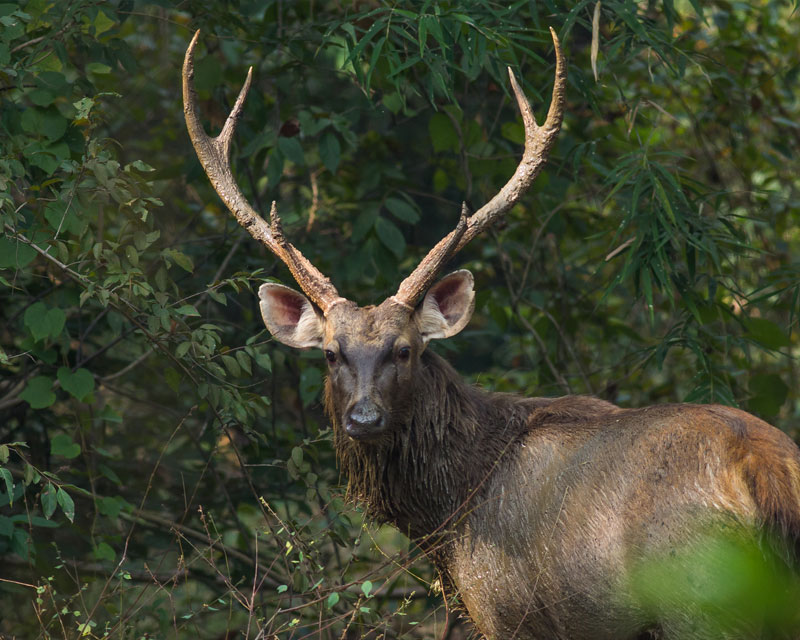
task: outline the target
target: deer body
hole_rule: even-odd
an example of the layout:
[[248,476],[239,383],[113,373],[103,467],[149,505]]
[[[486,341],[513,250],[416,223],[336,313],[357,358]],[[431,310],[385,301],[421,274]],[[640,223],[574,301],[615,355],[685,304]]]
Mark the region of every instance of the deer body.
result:
[[[279,284],[267,283],[258,290],[263,321],[275,339],[295,348],[321,348],[327,361],[326,410],[334,426],[334,445],[349,482],[349,492],[377,520],[392,523],[419,543],[439,569],[447,596],[458,596],[479,630],[490,640],[669,638],[778,638],[766,608],[750,617],[739,615],[759,595],[757,586],[738,594],[736,560],[748,561],[769,578],[797,572],[795,555],[800,537],[800,451],[786,435],[747,413],[721,406],[673,405],[624,410],[604,401],[588,397],[528,398],[486,392],[464,383],[445,361],[425,349],[430,341],[454,336],[468,324],[474,305],[473,277],[468,271],[457,271],[434,283],[439,270],[458,250],[517,203],[541,170],[560,128],[567,74],[558,40],[552,31],[556,58],[555,84],[547,120],[539,126],[512,73],[509,78],[525,125],[525,151],[515,174],[486,205],[468,217],[464,206],[458,226],[432,249],[392,296],[379,305],[362,308],[340,296],[331,282],[285,239],[274,202],[269,224],[251,207],[234,180],[229,161],[232,136],[250,84],[250,74],[218,138],[208,138],[199,120],[192,78],[197,33],[187,51],[183,71],[184,111],[192,143],[216,191],[243,227],[285,263],[306,295]],[[796,584],[775,595],[800,600],[800,586]],[[722,588],[724,597],[708,600]]]
[[[678,619],[641,608],[629,584],[639,567],[703,543],[710,527],[721,523],[729,533],[756,544],[767,528],[785,529],[794,540],[800,535],[800,453],[785,434],[744,412],[723,406],[671,405],[626,410],[591,397],[527,398],[485,392],[467,385],[438,355],[424,355],[414,391],[417,404],[406,429],[377,447],[360,444],[347,436],[332,407],[330,382],[327,391],[338,456],[349,477],[351,493],[380,521],[392,523],[428,549],[452,594],[458,596],[480,631],[489,638],[635,638],[648,629],[675,638],[702,637],[689,634],[704,613],[686,610]],[[707,586],[691,573],[684,588],[701,593]],[[760,496],[753,491],[767,476],[768,490]]]

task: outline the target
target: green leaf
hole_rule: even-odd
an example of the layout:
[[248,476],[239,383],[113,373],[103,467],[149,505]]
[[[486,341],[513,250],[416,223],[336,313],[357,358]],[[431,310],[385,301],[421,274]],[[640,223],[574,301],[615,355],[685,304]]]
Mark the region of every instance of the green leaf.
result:
[[23,111],[20,122],[24,131],[34,136],[43,136],[50,141],[55,141],[61,138],[66,132],[69,121],[60,114],[57,109],[51,107],[46,109],[34,108],[29,108]]
[[420,216],[416,209],[409,203],[405,200],[400,198],[390,198],[392,197],[386,199],[385,206],[395,216],[399,219],[410,224],[418,223]]
[[363,50],[369,42],[377,33],[382,32],[385,28],[385,21],[380,19],[375,21],[374,21],[370,28],[352,49],[348,57],[348,61],[354,63],[354,68],[359,76],[360,79],[361,70],[357,60]]
[[777,415],[788,396],[789,388],[784,382],[780,376],[776,374],[759,374],[752,377],[749,382],[749,389],[754,395],[750,399],[748,403],[749,409],[764,417],[772,417]]
[[93,391],[95,387],[95,383],[93,375],[86,368],[79,368],[72,373],[68,367],[59,367],[57,375],[63,389],[80,401],[85,402],[87,398]]
[[303,150],[297,138],[279,137],[278,140],[278,147],[283,155],[292,162],[297,165],[304,165],[304,157]]
[[241,368],[237,361],[234,357],[227,355],[222,355],[221,359],[227,370],[235,377],[239,377],[241,374]]
[[84,231],[86,224],[77,214],[75,207],[68,207],[60,202],[58,203],[49,203],[45,209],[45,217],[53,229],[62,233],[66,231],[79,235]]
[[284,165],[284,155],[280,150],[279,146],[275,146],[269,153],[266,173],[269,186],[273,188],[281,181]]
[[56,401],[56,394],[52,391],[53,379],[48,376],[36,376],[29,381],[25,388],[20,394],[20,398],[27,402],[34,409],[42,409],[50,406]]
[[165,249],[162,253],[166,258],[171,260],[190,274],[194,271],[194,266],[190,257],[179,251],[171,249]]
[[60,487],[57,490],[57,501],[63,512],[70,522],[74,522],[75,510],[73,499]]
[[101,75],[105,75],[110,74],[112,70],[110,66],[99,62],[91,62],[86,65],[87,72]]
[[207,290],[208,295],[216,302],[223,305],[227,305],[227,298],[225,294],[217,290],[212,288]]
[[95,36],[100,36],[101,34],[115,26],[116,22],[110,18],[102,11],[98,11],[93,24],[95,31]]
[[101,474],[112,482],[117,485],[121,485],[122,481],[114,471],[104,463],[100,463],[97,467]]
[[[59,524],[45,519],[39,516],[30,516],[30,524],[34,526],[48,528],[58,528]],[[27,519],[27,515],[25,518]]]
[[36,105],[42,107],[46,107],[52,104],[56,97],[56,96],[53,92],[46,89],[36,88],[28,94],[29,99]]
[[641,281],[650,320],[651,326],[655,324],[654,309],[653,292],[650,271],[646,269],[641,272]]
[[54,436],[51,440],[51,455],[60,456],[68,459],[72,459],[80,455],[81,451],[80,445],[74,442],[71,437],[66,434],[61,433]]
[[318,368],[314,367],[308,367],[302,370],[300,377],[300,395],[304,405],[307,406],[318,397],[322,387],[322,376]]
[[122,511],[126,508],[127,503],[121,496],[106,496],[97,500],[97,509],[100,514],[113,518],[117,518]]
[[57,506],[57,493],[56,488],[52,483],[48,483],[42,492],[40,498],[44,516],[49,520],[52,516]]
[[125,167],[130,167],[142,172],[152,172],[156,170],[155,168],[145,162],[141,160],[136,160]]
[[13,495],[14,487],[13,478],[11,474],[10,470],[4,467],[0,467],[0,477],[2,477],[4,481],[9,500],[9,505],[13,505]]
[[133,245],[127,245],[125,248],[125,255],[129,262],[134,267],[138,266],[139,262],[139,255],[136,249]]
[[111,563],[115,561],[116,555],[112,547],[108,544],[102,541],[93,551],[94,557],[99,560],[104,561]]
[[11,518],[4,516],[0,516],[0,537],[11,538],[13,534],[14,524]]
[[328,609],[332,608],[338,603],[340,598],[338,592],[331,592],[328,597],[326,601],[326,605]]
[[332,132],[328,131],[321,138],[319,144],[319,151],[322,162],[331,173],[335,174],[339,166],[341,149],[339,141],[336,135]]
[[210,91],[223,81],[223,77],[222,67],[218,58],[212,55],[205,55],[200,57],[195,65],[194,83],[197,91]]
[[449,150],[453,151],[457,151],[460,143],[458,135],[449,117],[442,113],[436,113],[431,116],[428,127],[429,133],[429,137],[433,146],[434,152],[440,152]]
[[187,316],[199,317],[201,315],[193,305],[185,304],[175,310],[179,314]]
[[9,456],[9,449],[7,445],[3,444],[4,445],[0,445],[0,463],[4,464],[8,462]]
[[371,204],[365,205],[353,224],[351,239],[354,243],[359,243],[373,227],[378,217],[379,212],[378,207]]
[[99,414],[99,418],[108,422],[120,424],[123,423],[122,416],[118,413],[110,406],[105,406]]
[[524,144],[525,136],[524,127],[521,123],[515,122],[506,122],[501,127],[501,134],[505,139],[518,144]]
[[378,237],[383,244],[394,253],[398,259],[402,258],[405,252],[405,241],[403,236],[399,229],[392,222],[385,218],[381,217],[376,220],[375,228]]
[[46,321],[48,326],[49,334],[51,338],[57,338],[61,333],[65,325],[66,315],[62,309],[58,308],[53,308],[48,310],[46,317]]
[[651,178],[653,182],[657,196],[672,223],[677,224],[676,218],[668,197],[662,183],[653,175]]
[[0,269],[5,268],[12,268],[21,269],[27,266],[37,256],[36,251],[29,245],[3,235],[0,239]]
[[77,112],[74,119],[76,121],[84,121],[88,120],[89,115],[96,102],[91,98],[85,97],[73,103],[73,105]]
[[33,337],[37,342],[49,337],[58,337],[63,329],[66,317],[64,312],[60,308],[47,309],[46,305],[40,301],[28,307],[24,315],[23,320],[26,327],[30,330]]
[[302,465],[303,459],[303,451],[301,447],[297,446],[292,449],[291,455],[291,459],[298,468]]
[[778,325],[771,321],[764,318],[750,318],[746,320],[747,336],[769,349],[775,350],[790,346],[791,342],[788,336]]
[[24,469],[24,482],[25,486],[29,486],[32,482],[36,481],[37,482],[40,477],[32,465],[26,463]]
[[367,580],[362,583],[361,588],[362,591],[365,596],[369,598],[373,587],[372,581]]
[[254,357],[257,365],[269,373],[271,373],[272,369],[271,357],[267,353],[257,352]]
[[178,345],[175,351],[176,358],[183,358],[189,350],[192,344],[191,341],[184,341]]
[[60,163],[57,157],[46,148],[41,145],[35,143],[27,147],[23,152],[24,156],[29,160],[30,164],[43,170],[46,174],[50,175],[58,169]]
[[164,372],[164,377],[167,384],[173,392],[177,393],[181,380],[181,376],[176,369],[172,367],[168,367]]
[[247,372],[248,376],[252,374],[251,361],[249,355],[244,351],[240,349],[235,352],[235,356],[237,361],[242,369]]
[[399,113],[403,107],[403,96],[398,92],[394,91],[384,95],[381,102],[395,115]]

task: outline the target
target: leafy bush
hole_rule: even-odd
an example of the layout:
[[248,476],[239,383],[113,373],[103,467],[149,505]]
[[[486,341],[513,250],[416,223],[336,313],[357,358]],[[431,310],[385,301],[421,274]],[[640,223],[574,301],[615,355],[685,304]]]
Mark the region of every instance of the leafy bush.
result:
[[0,633],[12,637],[462,637],[470,631],[441,601],[431,568],[401,534],[364,522],[358,508],[345,503],[319,398],[322,380],[318,354],[292,354],[273,343],[261,324],[252,291],[266,278],[289,281],[289,275],[226,214],[194,157],[182,122],[179,85],[181,58],[195,28],[203,31],[196,81],[209,130],[218,130],[251,64],[255,80],[237,136],[234,164],[244,191],[262,212],[275,198],[292,241],[348,296],[366,305],[387,296],[426,251],[455,224],[462,199],[477,208],[503,184],[517,163],[523,131],[509,95],[505,67],[512,66],[540,115],[552,86],[553,54],[546,27],[555,26],[568,54],[570,79],[566,121],[554,154],[530,195],[508,215],[506,223],[462,252],[458,263],[474,270],[479,293],[472,328],[441,347],[465,375],[490,388],[534,394],[594,393],[624,405],[680,400],[738,404],[797,435],[797,321],[800,304],[797,145],[797,22],[788,3],[512,3],[506,8],[487,1],[379,3],[285,2],[193,3],[173,7],[160,2],[26,0],[0,6],[0,71],[3,141],[0,157],[0,379]]

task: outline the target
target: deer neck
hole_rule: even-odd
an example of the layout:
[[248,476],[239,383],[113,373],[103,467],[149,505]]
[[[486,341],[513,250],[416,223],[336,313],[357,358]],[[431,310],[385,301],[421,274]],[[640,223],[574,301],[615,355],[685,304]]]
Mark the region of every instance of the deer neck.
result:
[[464,516],[482,495],[482,490],[498,461],[505,456],[514,455],[514,444],[527,430],[527,416],[530,410],[522,399],[506,394],[488,393],[464,382],[447,361],[427,351],[422,358],[413,397],[413,406],[406,424],[397,428],[383,442],[366,444],[353,441],[345,434],[334,413],[328,410],[334,429],[334,441],[340,465],[348,476],[348,496],[365,505],[368,515],[380,522],[391,523],[415,540],[434,539],[438,541],[458,527]]

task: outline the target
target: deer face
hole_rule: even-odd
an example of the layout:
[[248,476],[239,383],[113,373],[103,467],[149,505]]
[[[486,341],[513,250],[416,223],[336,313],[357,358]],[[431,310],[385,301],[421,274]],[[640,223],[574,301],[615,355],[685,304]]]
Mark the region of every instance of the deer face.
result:
[[463,329],[470,319],[474,306],[473,277],[469,271],[460,270],[445,277],[430,289],[419,306],[414,310],[391,297],[376,307],[359,308],[355,303],[344,300],[332,306],[325,315],[303,295],[285,286],[269,283],[261,286],[259,293],[262,316],[268,329],[277,340],[292,347],[322,349],[327,361],[333,417],[351,439],[367,442],[377,440],[386,434],[405,425],[410,417],[412,400],[422,353],[430,340],[450,337]]
[[449,337],[462,329],[470,318],[474,303],[473,280],[468,271],[457,271],[431,286],[441,267],[472,239],[506,213],[528,189],[544,165],[561,127],[566,85],[566,67],[555,31],[551,29],[556,57],[555,83],[546,121],[540,126],[536,123],[532,109],[509,67],[509,79],[525,126],[525,148],[518,169],[494,197],[470,216],[464,204],[457,227],[440,241],[401,284],[396,294],[376,307],[361,308],[339,296],[334,286],[284,235],[276,205],[273,201],[268,224],[250,204],[235,181],[230,164],[231,143],[252,79],[252,69],[218,137],[208,137],[199,118],[196,92],[193,86],[194,54],[199,35],[197,31],[184,57],[182,84],[186,125],[198,157],[218,195],[245,230],[283,261],[307,296],[278,284],[265,284],[259,290],[261,310],[266,325],[276,339],[292,347],[323,349],[329,366],[329,397],[335,413],[334,419],[353,440],[374,440],[408,421],[421,354],[429,340]]

